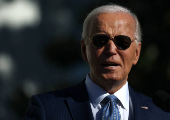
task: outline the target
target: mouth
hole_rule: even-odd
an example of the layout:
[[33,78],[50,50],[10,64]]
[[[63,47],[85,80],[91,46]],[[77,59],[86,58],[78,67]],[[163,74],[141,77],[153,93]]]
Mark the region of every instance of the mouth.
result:
[[105,67],[112,68],[116,67],[120,67],[120,64],[112,62],[106,62],[108,63],[103,63],[102,66]]

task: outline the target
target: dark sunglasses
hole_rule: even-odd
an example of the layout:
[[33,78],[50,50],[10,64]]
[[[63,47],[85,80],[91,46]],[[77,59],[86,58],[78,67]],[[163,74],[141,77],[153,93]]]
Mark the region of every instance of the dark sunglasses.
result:
[[123,35],[118,35],[113,37],[115,38],[111,38],[109,35],[105,34],[95,34],[91,39],[92,42],[94,47],[99,48],[100,48],[104,46],[108,43],[110,39],[112,39],[117,48],[121,50],[125,50],[130,47],[131,43],[135,41],[136,40],[131,41],[131,38],[127,36]]

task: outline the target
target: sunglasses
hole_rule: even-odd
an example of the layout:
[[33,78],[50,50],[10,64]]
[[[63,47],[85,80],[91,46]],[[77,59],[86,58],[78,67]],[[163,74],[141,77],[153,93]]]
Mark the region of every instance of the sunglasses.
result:
[[103,47],[104,46],[108,43],[110,39],[112,39],[114,43],[119,50],[125,50],[130,47],[131,43],[135,41],[136,40],[131,41],[131,38],[127,36],[123,35],[118,35],[113,37],[115,38],[111,38],[109,35],[105,34],[95,34],[91,39],[92,42],[94,47],[99,48]]

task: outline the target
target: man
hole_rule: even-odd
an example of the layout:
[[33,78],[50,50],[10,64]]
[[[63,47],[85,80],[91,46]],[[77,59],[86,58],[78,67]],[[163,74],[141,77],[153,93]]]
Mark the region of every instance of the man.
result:
[[84,60],[89,63],[90,73],[86,77],[86,79],[77,85],[70,88],[65,89],[46,93],[33,96],[31,99],[30,104],[26,113],[25,120],[102,120],[114,119],[121,120],[170,120],[170,114],[163,111],[159,108],[155,106],[150,98],[143,95],[134,91],[128,84],[128,75],[131,69],[132,65],[136,65],[138,61],[140,55],[141,45],[141,35],[140,26],[136,16],[126,9],[120,6],[114,5],[106,5],[95,9],[88,15],[84,22],[83,27],[83,31],[81,43],[81,49],[82,55]]

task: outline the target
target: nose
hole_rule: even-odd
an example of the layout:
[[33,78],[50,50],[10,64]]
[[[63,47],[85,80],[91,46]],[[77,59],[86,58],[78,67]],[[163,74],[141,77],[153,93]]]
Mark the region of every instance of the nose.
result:
[[115,46],[113,39],[115,38],[112,37],[109,41],[105,47],[105,49],[106,53],[112,55],[118,53],[116,51],[117,49],[116,44]]

